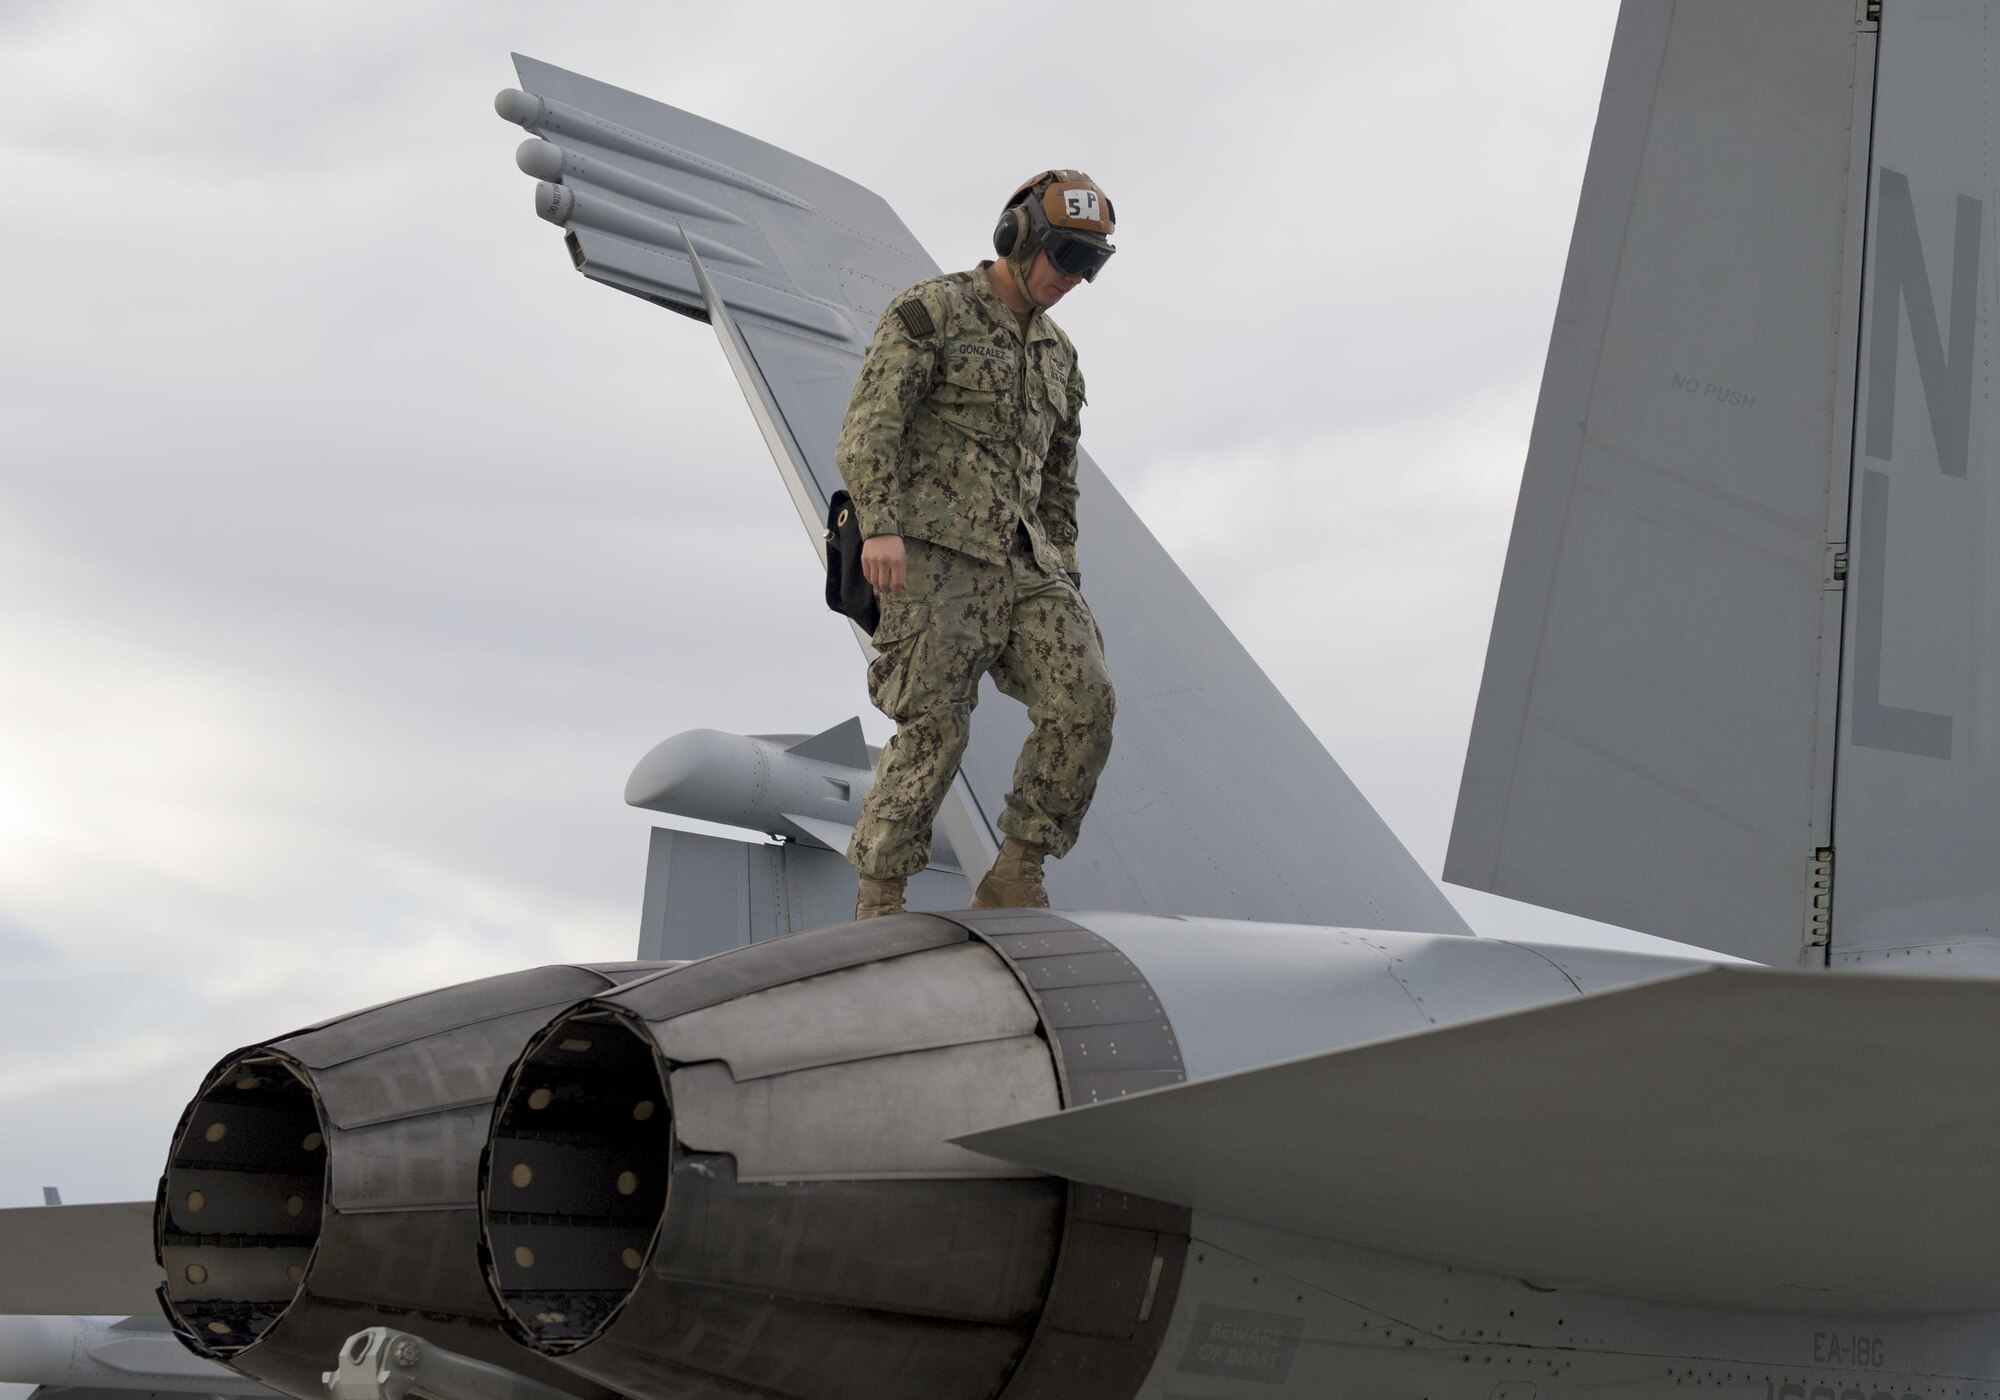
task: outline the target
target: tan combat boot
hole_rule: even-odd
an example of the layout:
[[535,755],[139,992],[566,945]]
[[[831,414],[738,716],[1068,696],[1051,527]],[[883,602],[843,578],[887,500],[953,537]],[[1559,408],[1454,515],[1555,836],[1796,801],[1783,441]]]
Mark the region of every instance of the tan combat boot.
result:
[[906,876],[877,880],[862,876],[859,882],[854,920],[859,921],[904,912]]
[[969,908],[1049,908],[1042,869],[1045,849],[1007,837],[996,860],[975,891]]

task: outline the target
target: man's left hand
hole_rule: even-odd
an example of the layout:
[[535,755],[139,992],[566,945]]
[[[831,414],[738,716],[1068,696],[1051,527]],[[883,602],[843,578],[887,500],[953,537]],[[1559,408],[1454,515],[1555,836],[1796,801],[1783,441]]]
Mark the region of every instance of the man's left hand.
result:
[[877,535],[864,540],[861,551],[861,568],[864,577],[880,596],[893,596],[907,589],[907,558],[903,538],[899,535]]

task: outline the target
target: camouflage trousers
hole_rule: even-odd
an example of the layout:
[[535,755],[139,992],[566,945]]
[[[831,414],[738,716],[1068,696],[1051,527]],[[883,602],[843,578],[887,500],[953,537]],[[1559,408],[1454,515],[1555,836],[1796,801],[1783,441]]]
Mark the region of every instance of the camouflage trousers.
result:
[[1096,624],[1077,589],[1064,576],[1045,574],[1018,540],[1007,565],[997,565],[921,540],[906,537],[909,590],[897,598],[884,597],[873,643],[880,653],[868,671],[870,700],[899,726],[883,754],[847,853],[859,873],[878,880],[915,874],[928,864],[932,824],[958,770],[982,676],[990,672],[1001,692],[1026,704],[1033,729],[1019,756],[999,824],[1002,833],[1061,856],[1073,847],[1110,750],[1116,701]]

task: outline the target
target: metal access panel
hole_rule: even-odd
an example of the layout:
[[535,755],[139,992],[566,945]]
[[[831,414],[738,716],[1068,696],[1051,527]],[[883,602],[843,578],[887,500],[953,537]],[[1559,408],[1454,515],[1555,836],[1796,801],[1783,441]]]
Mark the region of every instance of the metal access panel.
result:
[[1551,341],[1445,869],[1449,881],[1761,960],[1791,965],[1813,939],[1808,884],[1827,827],[1840,599],[1835,567],[1844,508],[1874,32],[1858,5],[1682,0],[1625,4],[1619,20]]
[[1843,965],[1915,956],[1927,972],[1991,970],[2000,915],[2000,762],[1993,721],[2000,698],[2000,610],[1993,601],[2000,550],[2000,494],[1994,479],[2000,436],[2000,402],[1996,402],[1996,190],[2000,185],[2000,17],[1984,0],[1929,0],[1883,6],[1865,286],[1836,811],[1833,962]]

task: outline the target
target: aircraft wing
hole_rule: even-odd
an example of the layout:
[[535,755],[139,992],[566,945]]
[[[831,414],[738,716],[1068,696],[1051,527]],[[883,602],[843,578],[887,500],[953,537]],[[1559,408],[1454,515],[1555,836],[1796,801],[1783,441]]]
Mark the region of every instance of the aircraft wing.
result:
[[1101,1103],[958,1139],[962,1146],[1048,1171],[1302,1234],[1527,1280],[1671,1301],[1818,1314],[1957,1313],[2000,1309],[2000,1206],[1990,1186],[2000,1127],[1991,1109],[1991,1067],[2000,1048],[2000,983],[1721,967]]
[[153,1314],[158,1310],[154,1292],[164,1277],[153,1255],[153,1202],[47,1206],[0,1210],[0,1311],[0,1315],[106,1315]]
[[[1049,872],[1050,894],[1058,905],[1442,932],[1466,932],[1456,913],[1087,455],[1080,454],[1082,563],[1087,596],[1103,628],[1120,700],[1116,744],[1078,850]],[[826,501],[840,484],[833,451],[863,350],[887,301],[938,268],[886,203],[867,190],[798,157],[677,109],[517,55],[522,92],[502,93],[499,110],[535,135],[517,157],[523,171],[538,176],[537,211],[564,228],[572,262],[588,277],[713,324],[817,551]],[[998,844],[994,826],[1028,722],[1017,705],[1000,705],[989,681],[955,793],[940,821],[975,879]],[[819,609],[817,597],[801,595],[800,609]]]

